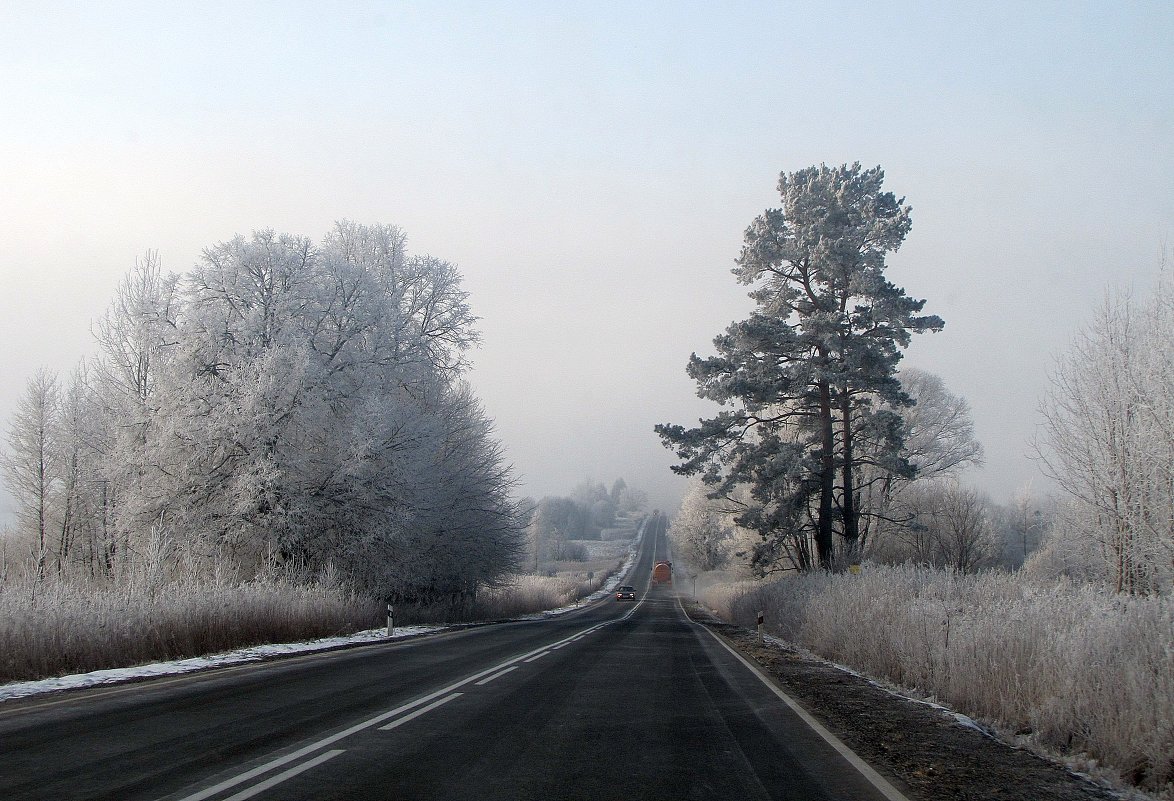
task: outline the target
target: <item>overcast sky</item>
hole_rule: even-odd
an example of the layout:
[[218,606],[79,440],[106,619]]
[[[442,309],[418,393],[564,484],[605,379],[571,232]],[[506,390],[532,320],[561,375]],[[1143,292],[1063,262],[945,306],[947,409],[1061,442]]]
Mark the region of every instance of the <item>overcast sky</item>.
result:
[[890,277],[946,320],[945,332],[916,339],[904,362],[936,373],[971,403],[988,465],[970,478],[1001,501],[1038,474],[1028,446],[1052,357],[1067,345],[1111,284],[1147,291],[1174,226],[1174,6],[1168,2],[711,2],[65,3],[0,1],[0,415],[5,427],[28,376],[41,364],[64,373],[94,348],[89,328],[138,254],[157,248],[166,269],[186,271],[209,245],[265,227],[319,239],[337,218],[397,224],[409,233],[409,249],[459,263],[485,338],[471,376],[530,495],[566,494],[584,477],[643,486],[665,507],[681,488],[651,427],[658,422],[690,423],[716,409],[696,399],[683,369],[690,352],[710,353],[712,338],[751,306],[729,272],[751,219],[777,202],[777,174],[824,162],[884,166],[887,187],[914,206],[912,233],[890,263]]

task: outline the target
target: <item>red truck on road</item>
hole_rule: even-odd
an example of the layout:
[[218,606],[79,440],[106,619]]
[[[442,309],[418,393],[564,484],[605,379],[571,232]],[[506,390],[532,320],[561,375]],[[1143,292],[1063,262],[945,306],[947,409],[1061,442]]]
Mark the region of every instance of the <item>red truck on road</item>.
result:
[[672,563],[667,561],[655,562],[652,572],[651,580],[653,585],[663,584],[672,586]]

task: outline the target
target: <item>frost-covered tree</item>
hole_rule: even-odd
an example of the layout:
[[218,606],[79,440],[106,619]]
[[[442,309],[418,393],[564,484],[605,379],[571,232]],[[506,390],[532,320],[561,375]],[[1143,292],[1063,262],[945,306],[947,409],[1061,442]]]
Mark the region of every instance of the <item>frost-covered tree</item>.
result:
[[[867,465],[859,471],[858,507],[862,514],[861,539],[867,553],[891,551],[886,540],[892,540],[894,530],[908,529],[913,511],[903,501],[903,495],[914,483],[953,478],[965,468],[982,464],[983,448],[975,437],[970,407],[965,399],[948,391],[943,380],[937,375],[913,368],[906,368],[898,374],[902,389],[913,402],[892,409],[901,417],[902,460],[913,467],[913,472],[888,470],[874,465]],[[905,539],[916,538],[915,533],[904,531]]]
[[53,497],[59,481],[59,466],[56,462],[57,450],[56,434],[58,426],[60,395],[57,375],[41,368],[27,383],[9,427],[6,450],[0,451],[0,464],[15,500],[16,515],[19,528],[31,543],[31,549],[38,576],[43,578],[52,543],[52,525]]
[[[510,498],[513,480],[489,419],[462,377],[479,334],[455,265],[432,257],[407,255],[399,228],[341,222],[320,242],[267,230],[215,245],[183,276],[164,276],[154,253],[136,263],[96,330],[100,351],[89,369],[72,382],[56,429],[61,445],[46,452],[60,455],[64,516],[58,540],[63,555],[79,540],[114,574],[118,556],[146,552],[164,539],[187,558],[203,564],[233,565],[246,577],[275,563],[308,570],[334,568],[371,593],[468,607],[478,588],[517,568],[526,516]],[[18,487],[25,502],[35,495]]]
[[160,382],[169,380],[165,368],[179,337],[175,327],[178,275],[164,273],[157,252],[148,251],[123,278],[109,307],[93,328],[99,350],[77,385],[77,404],[85,407],[84,420],[74,420],[72,440],[94,464],[91,473],[84,477],[83,490],[102,496],[90,504],[93,518],[88,524],[91,558],[99,561],[106,572],[110,574],[141,533],[153,525],[160,500],[156,480],[162,464],[153,464],[148,444],[157,433],[151,429],[161,421],[158,393]]
[[627,484],[623,478],[619,476],[613,483],[609,494],[613,503],[618,507],[619,505],[621,496],[624,490],[627,489]]
[[584,506],[571,498],[560,496],[545,496],[535,506],[529,525],[530,537],[534,543],[535,553],[532,568],[536,574],[541,568],[541,563],[551,561],[559,561],[568,551],[570,540],[584,538],[587,529],[589,512]]
[[574,501],[582,506],[589,508],[597,501],[610,499],[610,494],[603,483],[586,477],[574,489],[571,496]]
[[647,492],[638,488],[625,486],[619,495],[618,506],[618,511],[628,515],[634,515],[646,509],[648,505],[649,499]]
[[[120,282],[113,301],[94,327],[100,354],[94,367],[95,378],[109,400],[118,397],[132,399],[140,405],[147,404],[157,383],[160,363],[166,356],[168,346],[174,344],[176,335],[174,323],[175,295],[178,276],[163,273],[158,253],[149,250]],[[146,413],[139,410],[138,417]]]
[[896,378],[897,365],[913,334],[942,328],[940,317],[919,315],[925,302],[911,298],[884,277],[886,254],[899,248],[910,227],[910,208],[883,188],[883,170],[855,165],[832,168],[822,165],[779,177],[782,208],[768,210],[750,225],[734,273],[740,283],[751,285],[758,309],[714,340],[717,356],[691,358],[687,372],[697,382],[699,396],[734,406],[690,430],[678,425],[656,426],[663,440],[684,461],[673,470],[688,475],[699,474],[722,495],[741,485],[749,486],[757,506],[739,519],[771,542],[809,536],[814,543],[815,562],[801,557],[802,568],[833,565],[837,530],[849,559],[859,550],[861,511],[857,502],[863,468],[875,467],[895,474],[910,474],[913,468],[902,456],[901,419],[892,409],[910,403]]
[[1142,304],[1123,294],[1107,297],[1093,320],[1057,362],[1051,376],[1051,387],[1041,404],[1044,426],[1039,451],[1046,469],[1071,501],[1064,513],[1068,538],[1083,538],[1096,544],[1105,560],[1110,583],[1120,593],[1143,593],[1168,590],[1174,583],[1174,280],[1165,272],[1152,297]]
[[679,509],[668,531],[674,554],[678,554],[685,562],[702,571],[719,570],[728,564],[735,541],[735,526],[731,515],[718,499],[709,498],[709,489],[701,480],[693,479],[683,497]]
[[989,516],[989,500],[977,491],[950,481],[931,484],[927,495],[933,500],[926,511],[930,529],[936,541],[938,563],[963,573],[970,573],[993,564],[999,555],[1000,544],[994,533]]
[[176,372],[160,451],[173,462],[166,472],[174,484],[165,514],[175,514],[185,530],[200,532],[206,545],[254,561],[272,550],[284,561],[318,563],[330,558],[345,564],[370,587],[383,581],[420,600],[471,598],[477,584],[515,562],[520,527],[516,511],[505,499],[512,482],[486,419],[459,378],[465,364],[464,350],[478,339],[454,267],[438,260],[404,256],[399,229],[342,224],[318,248],[306,239],[264,232],[211,247],[184,283],[184,309],[178,320],[181,348],[171,365]]
[[98,550],[97,532],[92,525],[97,521],[96,491],[103,480],[94,448],[96,411],[88,381],[88,372],[84,361],[72,374],[62,394],[55,422],[56,459],[60,482],[56,495],[57,519],[57,566],[62,570],[71,559],[87,565],[92,570],[97,566]]
[[906,561],[947,568],[968,574],[994,565],[1000,556],[1002,545],[993,526],[990,501],[986,496],[951,479],[916,481],[907,489],[902,498],[903,509],[909,516],[905,524],[893,530],[890,539],[877,557],[890,562]]

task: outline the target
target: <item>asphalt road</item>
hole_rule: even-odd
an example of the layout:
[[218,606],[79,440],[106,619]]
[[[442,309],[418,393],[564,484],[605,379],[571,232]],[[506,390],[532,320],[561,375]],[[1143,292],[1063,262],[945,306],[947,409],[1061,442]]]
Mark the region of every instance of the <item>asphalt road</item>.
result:
[[372,646],[0,705],[0,799],[146,799],[238,801],[245,799],[633,799],[901,799],[901,795],[830,736],[819,733],[770,685],[706,629],[688,620],[672,588],[648,585],[653,560],[666,557],[663,520],[650,523],[629,582],[639,590],[637,603],[610,600],[554,619],[483,626],[394,644]]

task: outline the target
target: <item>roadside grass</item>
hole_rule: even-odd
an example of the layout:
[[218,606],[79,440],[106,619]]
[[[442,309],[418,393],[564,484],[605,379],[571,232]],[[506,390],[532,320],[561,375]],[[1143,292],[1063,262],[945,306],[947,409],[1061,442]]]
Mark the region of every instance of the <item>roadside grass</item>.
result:
[[629,530],[626,540],[571,540],[573,544],[582,548],[588,558],[581,561],[545,561],[539,567],[539,574],[520,574],[508,577],[501,586],[479,590],[472,618],[480,620],[502,619],[565,607],[595,592],[622,567],[635,532]]
[[[384,603],[351,592],[344,581],[328,572],[309,582],[277,571],[246,581],[232,572],[198,571],[159,559],[150,568],[127,569],[115,580],[52,574],[39,580],[26,571],[0,580],[0,684],[207,655],[261,644],[304,641],[380,627],[387,622]],[[497,588],[482,589],[472,610],[459,613],[445,606],[398,610],[397,623],[448,622],[455,620],[497,620],[568,606],[596,591],[622,564],[624,559],[602,556],[618,549],[610,544],[595,561],[551,565],[554,576],[517,575]],[[626,553],[627,543],[617,551]]]
[[555,576],[519,575],[512,577],[511,582],[500,587],[481,590],[478,594],[475,610],[477,618],[487,620],[508,618],[566,606],[575,602],[579,598],[591,591],[581,592],[581,583],[568,577]]
[[912,566],[866,566],[861,574],[821,574],[788,577],[769,582],[714,586],[703,595],[705,602],[729,621],[750,627],[761,609],[769,631],[824,658],[930,696],[960,712],[988,722],[1027,745],[1062,756],[1090,770],[1107,769],[1129,783],[1166,798],[1174,798],[1174,602],[1168,597],[1125,597],[1094,586],[1034,580],[1019,574],[991,573],[969,575]]
[[352,632],[381,624],[382,605],[367,601],[327,578],[308,585],[276,577],[242,582],[187,576],[158,581],[144,581],[131,577],[116,584],[60,580],[0,582],[0,683],[49,677],[198,656],[264,643],[298,641]]
[[590,563],[591,569],[584,567],[574,570],[561,570],[553,576],[535,575],[517,575],[501,587],[484,589],[479,592],[475,608],[475,615],[478,619],[487,620],[509,618],[568,606],[598,590],[622,565],[622,560],[610,559]]

